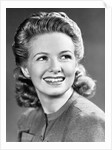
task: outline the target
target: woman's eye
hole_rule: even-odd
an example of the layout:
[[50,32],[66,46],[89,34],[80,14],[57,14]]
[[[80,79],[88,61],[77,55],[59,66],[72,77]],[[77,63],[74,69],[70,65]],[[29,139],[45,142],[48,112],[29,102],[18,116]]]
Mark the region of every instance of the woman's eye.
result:
[[42,56],[36,59],[38,61],[47,61],[48,59],[48,57],[46,56]]
[[71,59],[71,56],[69,55],[64,55],[60,57],[62,58],[60,59],[64,60]]

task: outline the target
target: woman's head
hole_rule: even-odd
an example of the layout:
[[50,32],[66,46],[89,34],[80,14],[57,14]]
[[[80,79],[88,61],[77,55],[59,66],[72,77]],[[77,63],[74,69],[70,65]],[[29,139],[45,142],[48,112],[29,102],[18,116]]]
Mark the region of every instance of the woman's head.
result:
[[[85,70],[83,66],[79,65],[79,61],[83,58],[84,52],[83,42],[82,39],[81,32],[79,28],[76,23],[69,18],[65,13],[60,13],[54,12],[50,13],[40,12],[40,13],[33,15],[24,21],[19,27],[15,35],[13,47],[13,51],[15,56],[16,63],[18,67],[16,70],[15,76],[17,81],[16,86],[17,100],[20,106],[35,106],[39,105],[38,95],[37,95],[35,90],[36,88],[42,91],[47,89],[47,93],[55,92],[56,86],[61,87],[58,89],[58,93],[66,90],[72,86],[74,89],[76,91],[82,95],[87,96],[91,95],[92,91],[94,91],[94,85],[95,87],[94,81],[90,78],[86,76]],[[49,88],[49,84],[54,86],[54,91],[49,91],[53,88]],[[60,84],[61,82],[65,83],[61,86],[56,84]],[[38,56],[37,53],[42,53]],[[46,82],[48,84],[42,84]],[[21,69],[19,69],[22,68],[22,72]]]

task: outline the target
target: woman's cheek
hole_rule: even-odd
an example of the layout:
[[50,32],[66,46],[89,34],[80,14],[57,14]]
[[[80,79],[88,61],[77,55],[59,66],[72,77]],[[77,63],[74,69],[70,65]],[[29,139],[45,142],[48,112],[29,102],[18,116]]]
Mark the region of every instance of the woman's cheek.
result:
[[75,76],[75,65],[65,65],[67,66],[63,69],[66,71],[64,71],[66,76]]
[[32,77],[35,76],[36,77],[40,77],[41,78],[47,69],[45,65],[34,64],[30,66],[30,73]]

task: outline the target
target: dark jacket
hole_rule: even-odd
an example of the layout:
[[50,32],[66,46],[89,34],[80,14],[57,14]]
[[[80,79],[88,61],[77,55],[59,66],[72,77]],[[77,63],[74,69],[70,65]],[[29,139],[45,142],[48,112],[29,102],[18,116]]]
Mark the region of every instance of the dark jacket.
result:
[[56,112],[52,114],[47,115],[44,113],[42,108],[30,108],[23,114],[18,122],[18,130],[19,128],[18,135],[18,141],[21,142],[104,142],[105,140],[105,127],[104,116],[104,112],[94,104],[85,98],[74,92],[74,93],[68,101]]

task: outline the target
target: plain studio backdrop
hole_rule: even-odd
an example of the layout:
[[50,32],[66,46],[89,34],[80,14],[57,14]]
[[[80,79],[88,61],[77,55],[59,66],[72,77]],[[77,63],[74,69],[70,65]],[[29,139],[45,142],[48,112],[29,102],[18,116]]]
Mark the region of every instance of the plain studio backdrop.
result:
[[15,67],[15,62],[11,47],[13,42],[15,32],[20,23],[27,17],[33,13],[40,11],[50,12],[53,11],[59,12],[64,12],[73,20],[77,23],[80,28],[81,29],[84,42],[85,52],[84,58],[81,62],[85,67],[87,71],[91,76],[91,77],[97,81],[96,85],[97,83],[96,93],[94,97],[89,100],[91,101],[101,108],[101,109],[105,111],[105,9],[103,8],[56,8],[25,8],[7,8],[6,11],[6,70],[7,68],[6,75],[7,79],[6,80],[6,137],[6,141],[9,142],[16,142],[17,140],[17,121],[21,114],[25,109],[18,106],[16,102],[15,95],[15,82],[13,76],[13,71],[16,66]]

